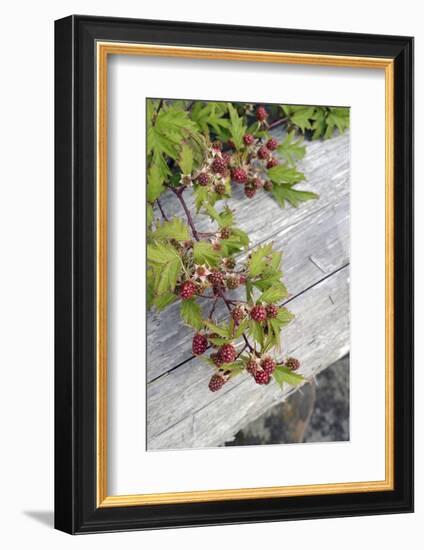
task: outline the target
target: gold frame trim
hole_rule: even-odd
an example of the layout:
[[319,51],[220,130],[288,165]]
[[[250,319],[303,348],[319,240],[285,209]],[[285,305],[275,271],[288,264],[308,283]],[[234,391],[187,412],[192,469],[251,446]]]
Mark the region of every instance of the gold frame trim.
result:
[[[144,44],[99,41],[96,45],[97,61],[97,256],[97,338],[96,346],[97,376],[97,507],[112,507],[213,501],[349,493],[394,490],[394,482],[394,193],[394,60],[389,58],[376,58],[225,49],[164,46]],[[109,55],[138,55],[162,57],[176,57],[198,59],[211,59],[359,68],[385,69],[385,100],[386,148],[385,165],[386,192],[385,207],[386,224],[385,233],[386,329],[385,424],[385,480],[373,481],[219,490],[108,496],[107,491],[107,61]]]

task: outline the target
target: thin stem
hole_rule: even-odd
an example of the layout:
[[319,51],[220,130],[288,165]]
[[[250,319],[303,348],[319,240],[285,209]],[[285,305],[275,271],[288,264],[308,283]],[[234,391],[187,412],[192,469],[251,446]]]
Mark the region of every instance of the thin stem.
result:
[[159,209],[163,218],[165,221],[169,221],[169,219],[165,213],[159,199],[156,200]]
[[207,318],[212,319],[213,314],[215,311],[216,306],[218,301],[218,297],[217,296],[214,300],[214,302],[210,311],[209,316],[209,317]]
[[245,350],[247,347],[246,343],[236,357],[235,361],[236,360],[237,360]]
[[280,119],[276,121],[269,125],[268,130],[270,130],[288,122],[288,118],[286,117],[281,119]]
[[196,229],[190,212],[182,195],[183,192],[185,188],[184,187],[180,189],[176,189],[172,187],[168,187],[176,196],[180,202],[183,208],[187,218],[188,223],[191,229],[193,237],[196,241],[200,240],[198,233]]
[[[222,289],[218,288],[217,290],[219,295],[223,300],[227,308],[230,312],[231,314],[231,309],[230,302],[226,297]],[[242,335],[247,347],[248,347],[251,352],[255,351],[249,342],[244,332]]]

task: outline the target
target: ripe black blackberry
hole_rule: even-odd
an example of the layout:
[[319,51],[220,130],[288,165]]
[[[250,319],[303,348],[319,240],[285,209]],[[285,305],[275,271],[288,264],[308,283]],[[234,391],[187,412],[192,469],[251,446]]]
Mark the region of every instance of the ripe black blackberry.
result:
[[240,184],[245,184],[247,181],[247,175],[244,169],[240,168],[235,168],[232,172],[232,180]]
[[226,192],[226,187],[224,183],[222,182],[216,182],[214,186],[214,191],[219,195],[224,195]]
[[264,371],[262,370],[257,370],[255,374],[254,375],[255,382],[260,385],[267,385],[270,381],[270,375]]
[[263,106],[261,106],[256,109],[256,119],[261,122],[265,120],[268,116],[268,114],[266,110]]
[[263,371],[269,375],[271,375],[273,371],[274,371],[276,366],[276,363],[271,357],[267,356],[262,359],[260,364]]
[[270,151],[274,151],[276,149],[278,145],[278,141],[274,138],[272,137],[267,141],[266,146]]
[[227,378],[222,374],[213,374],[211,378],[208,386],[210,391],[215,392],[221,389],[226,382],[227,382]]
[[197,180],[198,184],[202,186],[207,186],[210,180],[210,179],[209,175],[205,172],[201,172],[197,178]]
[[180,289],[179,294],[182,300],[186,300],[191,298],[196,292],[196,285],[191,281],[186,281],[181,285]]
[[264,160],[268,159],[270,154],[269,150],[264,146],[263,146],[259,148],[257,152],[257,155],[259,159]]
[[224,285],[224,281],[225,277],[224,273],[215,268],[215,270],[214,268],[210,274],[209,273],[208,279],[213,286],[216,287],[221,287]]
[[220,357],[224,363],[231,363],[235,360],[236,356],[236,351],[235,347],[231,344],[225,344],[223,345],[222,345],[218,352]]
[[192,351],[194,355],[202,355],[206,350],[208,346],[208,342],[206,336],[202,334],[198,333],[193,337],[192,346]]
[[272,157],[272,158],[268,160],[267,165],[266,164],[267,169],[273,168],[273,167],[278,165],[279,163],[278,159],[274,157]]
[[213,172],[222,174],[225,173],[227,165],[225,161],[225,160],[218,156],[216,156],[213,161],[211,167]]
[[244,144],[247,146],[249,146],[253,144],[255,139],[253,135],[249,134],[245,134],[243,138]]
[[227,277],[226,282],[225,280],[226,286],[229,290],[233,290],[239,287],[239,278],[236,276],[232,276],[234,275]]
[[258,322],[262,322],[265,321],[267,315],[265,306],[260,305],[256,305],[251,309],[250,313],[250,317],[254,320]]
[[277,306],[274,304],[269,304],[266,306],[266,310],[267,318],[273,318],[277,317],[279,310],[278,306]]
[[246,197],[250,199],[254,197],[256,195],[256,191],[257,191],[255,187],[250,185],[246,185],[244,189],[244,193]]
[[293,371],[297,370],[300,366],[300,363],[298,359],[291,357],[286,360],[285,365],[288,368]]

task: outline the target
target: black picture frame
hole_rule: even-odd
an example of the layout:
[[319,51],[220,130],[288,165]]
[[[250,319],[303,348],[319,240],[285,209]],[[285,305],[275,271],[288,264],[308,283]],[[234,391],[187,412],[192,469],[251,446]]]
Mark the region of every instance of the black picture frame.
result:
[[[413,511],[413,39],[409,37],[356,34],[302,30],[234,26],[82,16],[73,15],[55,22],[55,528],[72,534],[111,531],[257,522],[409,512]],[[100,40],[190,46],[326,54],[338,56],[379,57],[394,59],[394,306],[395,318],[394,341],[394,490],[370,492],[138,506],[97,507],[96,492],[96,229],[96,162],[95,43]]]

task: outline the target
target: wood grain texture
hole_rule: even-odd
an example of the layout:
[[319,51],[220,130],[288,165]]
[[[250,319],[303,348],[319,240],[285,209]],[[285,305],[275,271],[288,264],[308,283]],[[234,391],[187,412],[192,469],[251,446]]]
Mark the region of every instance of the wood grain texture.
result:
[[[308,179],[301,187],[319,193],[320,199],[305,203],[297,209],[290,207],[282,209],[266,193],[259,193],[252,201],[242,200],[241,190],[237,189],[228,204],[236,209],[237,225],[248,232],[252,246],[272,240],[276,249],[283,251],[283,265],[284,281],[290,293],[287,306],[296,316],[294,322],[282,331],[282,341],[289,346],[282,352],[298,356],[302,362],[302,374],[311,377],[347,352],[349,341],[349,295],[348,291],[349,257],[349,137],[347,133],[327,141],[307,143],[307,153],[301,167]],[[147,415],[148,419],[147,446],[149,450],[160,449],[218,446],[231,439],[239,429],[277,402],[283,400],[292,389],[287,386],[282,391],[275,385],[261,387],[251,383],[247,375],[240,375],[215,395],[206,388],[212,369],[191,355],[192,330],[182,324],[179,313],[179,303],[175,302],[161,313],[150,312],[148,316]],[[165,196],[162,202],[168,216],[183,216],[179,205],[172,196]],[[211,227],[207,217],[201,217],[198,226],[203,232]],[[226,316],[224,308],[218,310],[218,315]]]

